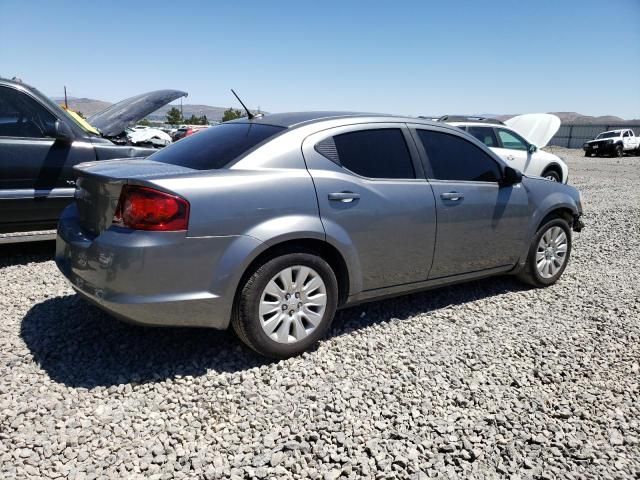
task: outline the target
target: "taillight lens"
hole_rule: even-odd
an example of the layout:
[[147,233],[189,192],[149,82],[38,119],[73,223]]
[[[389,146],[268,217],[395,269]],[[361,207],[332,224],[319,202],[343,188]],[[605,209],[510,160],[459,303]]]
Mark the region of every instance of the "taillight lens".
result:
[[185,199],[153,188],[131,185],[125,185],[122,190],[113,220],[114,224],[136,230],[165,231],[178,231],[187,230],[189,214],[189,204]]

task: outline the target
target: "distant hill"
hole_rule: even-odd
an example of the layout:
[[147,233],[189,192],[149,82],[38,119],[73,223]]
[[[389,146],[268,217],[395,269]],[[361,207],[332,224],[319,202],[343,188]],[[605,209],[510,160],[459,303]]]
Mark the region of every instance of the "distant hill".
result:
[[[112,104],[109,102],[85,98],[68,97],[68,105],[70,109],[82,113],[86,117],[103,110]],[[55,98],[54,96],[53,100],[60,105],[64,105],[64,98]]]
[[[559,117],[563,123],[600,124],[611,124],[640,123],[640,119],[630,120],[626,120],[619,117],[610,115],[602,116],[593,116],[585,115],[575,112],[549,112]],[[86,98],[68,97],[68,103],[70,108],[75,111],[79,111],[86,117],[98,112],[110,106],[110,102]],[[196,104],[183,104],[182,108],[184,117],[189,117],[192,115],[199,116],[206,115],[209,121],[221,121],[224,112],[228,107],[220,107]],[[177,105],[167,105],[146,117],[152,121],[161,122],[165,120],[168,110]],[[518,114],[478,114],[482,116],[504,120],[511,118]],[[64,102],[64,98],[54,98],[53,100],[61,104]]]
[[[575,112],[547,112],[559,117],[563,123],[582,124],[610,124],[639,123],[640,120],[636,119],[632,120],[626,120],[620,117],[610,115],[600,116],[593,116],[585,115]],[[485,114],[486,116],[504,121],[518,114],[499,114],[497,115]]]
[[[67,102],[70,109],[81,112],[86,118],[102,110],[113,104],[105,101],[85,98],[68,97]],[[183,104],[182,108],[184,117],[189,117],[193,115],[199,116],[206,115],[209,121],[221,121],[224,111],[230,107],[218,107],[205,105],[189,104]],[[156,121],[161,122],[165,120],[168,110],[177,105],[166,105],[147,117],[151,121]],[[60,104],[64,104],[64,98],[53,98],[53,100]]]

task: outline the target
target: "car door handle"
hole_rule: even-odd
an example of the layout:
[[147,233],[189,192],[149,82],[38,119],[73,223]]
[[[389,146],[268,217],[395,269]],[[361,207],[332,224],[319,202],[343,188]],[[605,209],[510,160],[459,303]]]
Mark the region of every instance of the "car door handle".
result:
[[336,192],[327,194],[330,201],[338,201],[342,202],[347,203],[351,202],[360,198],[360,194],[346,191],[347,192]]
[[463,194],[459,192],[447,192],[446,193],[442,193],[441,192],[440,197],[444,200],[458,201],[464,198]]
[[505,157],[507,158],[505,159],[509,160],[513,160],[516,158],[512,155],[509,155]]

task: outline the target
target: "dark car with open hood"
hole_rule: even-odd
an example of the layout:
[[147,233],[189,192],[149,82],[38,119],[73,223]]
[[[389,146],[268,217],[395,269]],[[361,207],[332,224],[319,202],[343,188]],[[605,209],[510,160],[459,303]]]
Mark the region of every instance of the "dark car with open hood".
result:
[[174,100],[187,95],[186,91],[160,90],[138,95],[110,106],[105,110],[89,117],[86,122],[71,112],[67,111],[36,89],[20,82],[0,78],[0,243],[28,238],[28,235],[12,235],[16,232],[42,231],[55,228],[61,211],[73,200],[75,188],[74,166],[82,162],[120,158],[146,157],[157,150],[120,144],[127,127]]

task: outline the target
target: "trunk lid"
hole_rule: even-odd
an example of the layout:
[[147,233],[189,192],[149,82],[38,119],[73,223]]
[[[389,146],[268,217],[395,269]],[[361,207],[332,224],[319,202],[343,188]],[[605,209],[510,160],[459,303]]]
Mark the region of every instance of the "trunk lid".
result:
[[193,169],[153,161],[146,159],[124,159],[82,163],[74,168],[77,177],[75,195],[75,200],[78,211],[80,225],[85,230],[94,235],[99,235],[111,226],[122,188],[127,183],[145,184],[145,180],[149,180],[171,176],[192,173]]
[[108,137],[116,136],[124,132],[128,126],[142,119],[167,104],[181,97],[187,97],[187,92],[176,90],[157,90],[132,97],[121,101],[91,116],[87,119],[90,124],[99,129],[102,135]]

